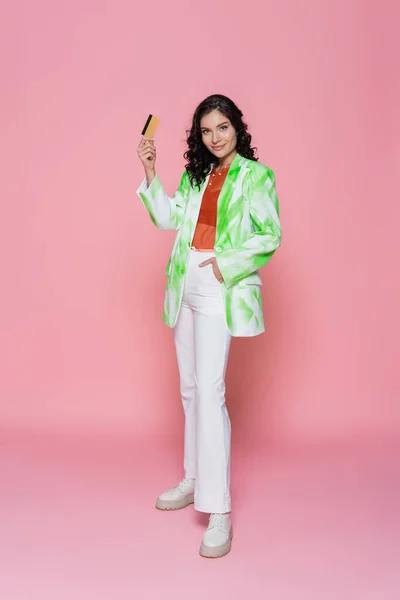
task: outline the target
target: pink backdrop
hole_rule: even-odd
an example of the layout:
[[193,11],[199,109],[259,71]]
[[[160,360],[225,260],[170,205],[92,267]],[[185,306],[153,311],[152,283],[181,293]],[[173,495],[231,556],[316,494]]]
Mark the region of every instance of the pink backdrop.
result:
[[174,234],[156,231],[134,191],[144,175],[135,154],[142,126],[149,111],[163,119],[157,136],[159,173],[168,192],[174,191],[182,171],[185,132],[196,104],[211,92],[230,95],[244,111],[262,161],[275,170],[281,205],[284,244],[263,272],[267,333],[255,340],[235,339],[228,374],[228,398],[236,439],[265,438],[303,440],[398,434],[400,430],[398,344],[400,299],[397,237],[400,212],[395,186],[395,159],[399,157],[399,86],[395,82],[395,19],[388,2],[323,2],[317,0],[243,3],[205,0],[198,7],[182,0],[149,4],[125,1],[73,0],[65,2],[19,0],[2,5],[2,53],[1,164],[5,169],[1,184],[1,355],[0,426],[11,429],[106,430],[138,434],[181,431],[182,420],[172,336],[161,320],[165,268]]

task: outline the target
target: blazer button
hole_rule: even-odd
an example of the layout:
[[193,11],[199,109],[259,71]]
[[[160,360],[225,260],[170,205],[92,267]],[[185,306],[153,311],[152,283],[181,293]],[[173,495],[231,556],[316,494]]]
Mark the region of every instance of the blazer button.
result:
[[220,253],[221,249],[220,247],[216,247],[215,249],[218,253],[219,251]]

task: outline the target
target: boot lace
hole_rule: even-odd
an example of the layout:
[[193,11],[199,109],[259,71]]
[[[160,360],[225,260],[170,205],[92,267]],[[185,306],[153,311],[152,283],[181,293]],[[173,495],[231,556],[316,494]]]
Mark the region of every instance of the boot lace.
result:
[[183,491],[182,488],[183,488],[191,481],[190,478],[188,478],[184,477],[179,483],[176,487]]
[[219,528],[222,526],[223,522],[223,518],[222,514],[216,513],[212,514],[211,514],[209,522],[209,528],[215,527]]

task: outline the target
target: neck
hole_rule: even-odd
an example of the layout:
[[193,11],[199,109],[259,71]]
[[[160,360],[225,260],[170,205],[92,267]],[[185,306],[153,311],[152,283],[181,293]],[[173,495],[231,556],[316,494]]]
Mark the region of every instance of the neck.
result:
[[235,150],[231,152],[231,153],[220,160],[219,160],[218,164],[219,168],[222,168],[231,163],[235,156],[237,152]]

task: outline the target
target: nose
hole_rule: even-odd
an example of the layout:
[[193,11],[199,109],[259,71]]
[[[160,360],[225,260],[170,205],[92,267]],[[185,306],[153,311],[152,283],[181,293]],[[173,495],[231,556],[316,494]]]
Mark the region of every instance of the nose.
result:
[[218,131],[212,133],[212,141],[213,145],[218,145],[218,143],[220,140],[220,136]]

